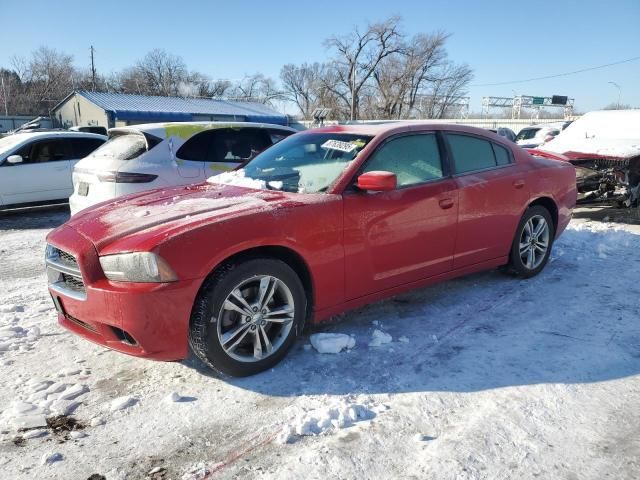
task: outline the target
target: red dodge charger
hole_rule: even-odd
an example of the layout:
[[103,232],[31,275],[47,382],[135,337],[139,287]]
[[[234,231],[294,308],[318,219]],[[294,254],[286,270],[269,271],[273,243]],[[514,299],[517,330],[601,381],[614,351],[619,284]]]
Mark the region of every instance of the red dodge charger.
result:
[[575,170],[569,163],[535,157],[493,133],[470,127],[431,123],[398,123],[378,125],[335,126],[298,133],[276,144],[239,169],[211,178],[207,183],[139,193],[90,208],[48,234],[46,260],[50,290],[61,325],[94,342],[128,354],[160,360],[184,359],[190,349],[214,370],[236,376],[249,375],[270,368],[284,357],[307,321],[320,322],[340,312],[439,281],[500,266],[522,277],[531,277],[544,269],[554,241],[568,224],[576,201]]

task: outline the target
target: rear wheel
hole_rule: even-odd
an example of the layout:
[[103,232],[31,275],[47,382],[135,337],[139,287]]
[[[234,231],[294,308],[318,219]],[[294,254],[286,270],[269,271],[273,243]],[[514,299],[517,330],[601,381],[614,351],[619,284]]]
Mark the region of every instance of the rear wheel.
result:
[[527,278],[537,275],[545,266],[549,258],[555,234],[553,222],[550,214],[547,209],[538,205],[527,209],[519,224],[512,246],[509,259],[508,270],[519,276]]
[[194,353],[209,366],[219,372],[233,376],[248,376],[270,368],[283,358],[294,343],[304,324],[306,308],[306,295],[301,282],[296,273],[285,263],[276,259],[258,258],[249,260],[237,265],[227,265],[214,274],[203,286],[194,306],[190,325],[189,342]]

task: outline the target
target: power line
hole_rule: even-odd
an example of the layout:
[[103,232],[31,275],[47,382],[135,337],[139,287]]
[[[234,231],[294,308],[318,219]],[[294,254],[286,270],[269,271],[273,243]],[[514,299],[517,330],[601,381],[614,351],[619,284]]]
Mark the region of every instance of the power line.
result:
[[478,84],[470,85],[473,87],[496,86],[506,85],[510,84],[523,83],[540,80],[560,77],[572,75],[580,73],[599,69],[621,64],[635,61],[640,60],[640,56],[639,56],[615,62],[587,68],[574,71],[539,77],[527,79],[509,81],[493,83]]

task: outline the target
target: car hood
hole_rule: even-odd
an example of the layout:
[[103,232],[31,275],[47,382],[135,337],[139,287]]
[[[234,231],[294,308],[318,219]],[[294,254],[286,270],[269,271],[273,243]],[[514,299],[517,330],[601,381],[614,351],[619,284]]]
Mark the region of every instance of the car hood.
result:
[[70,219],[65,225],[74,229],[94,244],[99,253],[110,244],[122,238],[142,234],[149,238],[147,234],[164,237],[175,231],[193,224],[208,224],[244,214],[276,208],[284,204],[302,203],[297,198],[301,194],[292,194],[276,191],[257,190],[239,186],[216,184],[204,184],[156,190],[127,196],[115,201],[105,202],[78,214]]
[[602,138],[583,138],[579,139],[571,138],[563,138],[561,134],[553,140],[539,147],[539,150],[562,154],[570,159],[604,158],[614,160],[626,160],[640,155],[640,139],[626,139],[622,138],[618,139]]

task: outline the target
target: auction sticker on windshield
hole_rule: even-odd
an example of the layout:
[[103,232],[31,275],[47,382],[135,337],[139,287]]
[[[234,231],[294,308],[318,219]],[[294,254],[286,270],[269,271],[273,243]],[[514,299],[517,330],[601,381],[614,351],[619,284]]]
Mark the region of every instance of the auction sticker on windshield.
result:
[[322,148],[336,150],[348,153],[359,147],[353,143],[336,140],[328,140],[321,146]]

